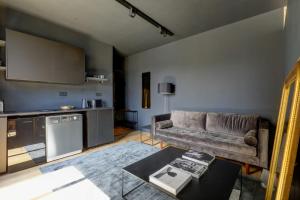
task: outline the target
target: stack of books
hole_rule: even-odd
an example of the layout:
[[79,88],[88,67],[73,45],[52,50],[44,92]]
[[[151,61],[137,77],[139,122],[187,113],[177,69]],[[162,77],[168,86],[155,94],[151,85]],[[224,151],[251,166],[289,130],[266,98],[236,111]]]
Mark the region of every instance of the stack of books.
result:
[[194,151],[195,150],[190,150],[188,151],[182,155],[182,158],[190,160],[197,163],[202,164],[206,166],[208,166],[215,160],[215,156],[211,155],[207,153]]
[[167,165],[161,169],[149,176],[149,181],[154,184],[168,192],[174,195],[177,195],[192,179],[192,177],[199,179],[207,170],[209,166],[215,158],[215,156],[202,152],[198,152],[190,150],[182,155],[182,158],[177,158]]
[[191,181],[192,177],[192,176],[186,173],[185,173],[178,169],[167,165],[158,171],[151,175],[150,174],[149,181],[152,183],[169,192],[172,194],[176,195]]

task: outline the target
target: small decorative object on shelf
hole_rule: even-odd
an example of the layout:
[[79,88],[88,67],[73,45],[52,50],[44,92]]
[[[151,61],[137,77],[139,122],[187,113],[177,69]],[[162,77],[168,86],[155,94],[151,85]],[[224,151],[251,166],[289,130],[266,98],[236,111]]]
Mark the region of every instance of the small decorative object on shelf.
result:
[[7,43],[3,40],[0,40],[0,47],[5,47],[5,43]]
[[5,71],[6,70],[6,66],[5,68],[4,63],[1,59],[0,61],[0,71]]
[[86,77],[87,82],[90,81],[97,81],[102,84],[103,83],[109,80],[107,78],[106,79],[104,75],[96,75],[94,76],[90,76]]

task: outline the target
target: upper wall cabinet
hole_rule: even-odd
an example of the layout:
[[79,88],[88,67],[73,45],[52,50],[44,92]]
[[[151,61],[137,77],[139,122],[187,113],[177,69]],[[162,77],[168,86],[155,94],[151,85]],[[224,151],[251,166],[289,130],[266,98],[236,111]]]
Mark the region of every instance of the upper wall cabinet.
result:
[[65,44],[30,35],[7,29],[6,30],[6,55],[7,59],[6,62],[7,66],[6,73],[6,78],[9,80],[15,80],[32,81],[52,83],[75,84],[83,84],[85,80],[85,54],[83,49],[75,47]]

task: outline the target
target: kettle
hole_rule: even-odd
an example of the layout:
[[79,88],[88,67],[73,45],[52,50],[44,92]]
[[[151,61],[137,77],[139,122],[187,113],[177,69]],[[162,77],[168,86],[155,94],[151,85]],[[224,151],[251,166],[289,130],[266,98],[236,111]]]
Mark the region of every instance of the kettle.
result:
[[82,108],[87,108],[88,107],[87,100],[88,99],[84,98],[82,100]]

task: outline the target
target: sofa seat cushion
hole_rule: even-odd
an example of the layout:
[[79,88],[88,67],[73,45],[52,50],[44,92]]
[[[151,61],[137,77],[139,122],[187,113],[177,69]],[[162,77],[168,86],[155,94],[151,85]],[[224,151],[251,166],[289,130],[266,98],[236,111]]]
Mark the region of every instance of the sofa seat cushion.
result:
[[238,114],[222,113],[207,113],[206,122],[206,130],[210,132],[218,132],[227,133],[239,136],[244,136],[248,131],[253,129],[253,130],[257,129],[257,125],[258,117],[257,115],[242,115]]
[[206,120],[206,113],[204,112],[183,111],[182,111],[172,111],[171,115],[171,119],[173,123],[173,126],[181,128],[189,129],[194,130],[205,130]]
[[239,136],[216,132],[198,131],[200,132],[180,128],[176,127],[171,127],[173,128],[163,129],[157,129],[156,134],[176,139],[179,139],[189,143],[192,143],[198,145],[208,146],[224,150],[224,151],[235,152],[246,155],[251,156],[255,156],[257,155],[257,151],[256,147],[250,146],[246,144],[245,145],[244,138]]
[[187,129],[176,127],[172,127],[164,129],[157,129],[156,132],[158,134],[163,134],[164,136],[171,137],[177,137],[183,139],[191,137],[196,137],[194,136],[202,134],[206,131],[197,131],[189,129]]

